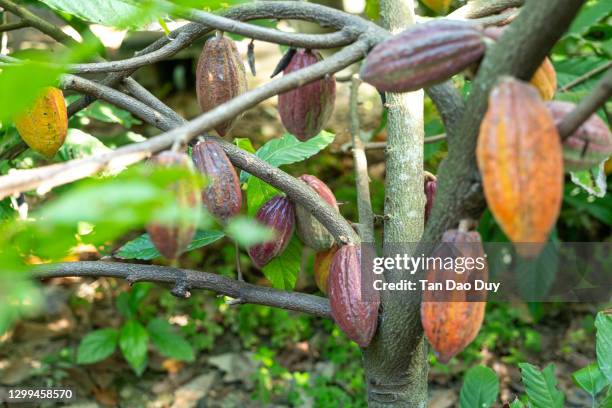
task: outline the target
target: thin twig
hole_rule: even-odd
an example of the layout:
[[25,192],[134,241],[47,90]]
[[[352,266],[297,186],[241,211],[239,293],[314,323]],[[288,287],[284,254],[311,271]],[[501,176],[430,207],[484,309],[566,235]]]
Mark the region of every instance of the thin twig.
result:
[[612,66],[612,61],[603,64],[580,76],[559,89],[559,92],[566,92],[576,86],[584,82],[602,72],[603,72]]
[[612,95],[612,69],[610,69],[606,75],[600,80],[590,94],[583,98],[579,104],[569,113],[565,116],[558,126],[560,137],[564,140],[570,136],[593,114],[604,104],[609,100]]
[[351,137],[353,146],[352,150],[354,162],[355,180],[357,195],[357,204],[359,216],[359,233],[362,242],[369,243],[374,243],[374,216],[372,208],[369,185],[370,181],[368,170],[367,160],[363,146],[363,142],[361,138],[360,131],[358,104],[359,87],[362,81],[355,75],[351,80],[349,106],[349,121]]
[[470,0],[466,5],[459,8],[448,15],[447,18],[458,19],[475,19],[489,16],[503,11],[509,8],[518,7],[522,6],[526,0]]
[[0,32],[7,32],[23,28],[29,27],[28,23],[24,21],[19,21],[21,22],[9,23],[1,25],[0,26]]
[[171,284],[180,289],[172,292],[184,297],[191,289],[199,289],[210,290],[236,299],[240,299],[242,303],[249,303],[269,306],[306,313],[327,318],[330,318],[330,309],[328,300],[322,297],[296,292],[288,292],[238,281],[221,275],[206,272],[153,265],[145,265],[97,261],[99,262],[74,262],[42,265],[35,268],[34,273],[38,278],[43,279],[58,277],[111,277],[125,279],[132,283],[144,281]]

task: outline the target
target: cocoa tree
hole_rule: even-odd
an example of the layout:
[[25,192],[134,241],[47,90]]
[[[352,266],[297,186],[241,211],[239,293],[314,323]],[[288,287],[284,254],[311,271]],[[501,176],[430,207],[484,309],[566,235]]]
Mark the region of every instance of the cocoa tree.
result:
[[[370,201],[368,170],[357,111],[358,91],[362,78],[387,91],[384,100],[388,110],[383,251],[388,258],[400,253],[397,243],[436,243],[445,232],[478,219],[486,205],[476,155],[477,141],[491,91],[505,75],[528,82],[579,11],[585,0],[538,1],[474,0],[438,21],[423,22],[415,13],[414,1],[381,0],[382,26],[344,12],[304,2],[259,2],[227,8],[217,15],[160,0],[156,0],[159,10],[191,22],[155,41],[129,58],[108,62],[97,56],[94,62],[49,65],[49,69],[58,69],[59,88],[83,95],[66,108],[71,117],[99,98],[123,109],[163,132],[156,136],[103,153],[31,169],[14,171],[0,178],[0,198],[33,190],[43,192],[121,166],[131,165],[170,149],[176,155],[197,139],[221,148],[233,165],[284,193],[302,212],[315,218],[332,236],[339,249],[330,269],[343,277],[328,288],[332,306],[327,298],[255,285],[210,273],[171,267],[102,261],[47,264],[34,269],[39,278],[71,276],[124,278],[130,282],[149,281],[173,285],[172,293],[181,298],[200,288],[233,297],[233,303],[256,303],[335,319],[346,332],[357,329],[354,339],[362,345],[369,406],[425,407],[427,399],[427,343],[421,323],[421,303],[418,295],[408,296],[404,292],[382,291],[372,327],[354,327],[339,314],[345,308],[370,306],[342,304],[343,292],[355,278],[348,269],[359,257],[355,252],[361,243],[374,243],[374,217]],[[349,110],[359,215],[356,230],[316,189],[224,139],[205,133],[213,129],[229,129],[228,123],[248,109],[269,98],[318,81],[328,80],[334,73],[377,54],[375,49],[395,53],[404,45],[393,40],[404,34],[406,42],[416,37],[415,26],[425,37],[454,23],[460,28],[452,33],[466,43],[477,37],[474,46],[450,57],[450,71],[438,72],[431,56],[393,76],[384,77],[385,63],[379,65],[384,74],[368,76],[367,69],[349,78],[351,93]],[[209,84],[199,83],[200,102],[205,112],[188,122],[130,77],[138,68],[167,59],[215,30],[306,50],[340,48],[325,60],[315,56],[307,67],[285,70],[285,74],[255,89],[226,94],[223,98],[203,103]],[[423,118],[424,91],[432,99],[443,120],[449,152],[438,169],[435,201],[426,225],[423,160],[424,129]],[[611,96],[612,72],[608,72],[595,90],[557,121],[555,134],[566,140]],[[0,0],[0,7],[21,18],[21,24],[33,27],[67,47],[79,47],[79,42],[13,0]],[[332,29],[328,34],[289,33],[248,23],[253,19],[304,20]],[[449,79],[475,61],[464,59],[473,52],[479,66],[471,84],[472,91],[465,100]],[[171,259],[177,257],[177,247],[161,249],[183,232],[165,231],[157,248]],[[19,68],[29,61],[1,54],[0,69]],[[508,25],[495,42],[483,40],[484,27]],[[18,140],[1,152],[4,158],[16,156],[28,146]],[[399,270],[384,273],[384,282],[395,283],[405,278]],[[194,232],[189,231],[179,247],[184,249]],[[88,74],[105,74],[99,81],[85,78]],[[426,81],[418,83],[411,69],[417,72]],[[138,2],[123,1],[127,6],[136,7]],[[430,39],[432,49],[440,43]],[[359,324],[370,324],[367,318]]]

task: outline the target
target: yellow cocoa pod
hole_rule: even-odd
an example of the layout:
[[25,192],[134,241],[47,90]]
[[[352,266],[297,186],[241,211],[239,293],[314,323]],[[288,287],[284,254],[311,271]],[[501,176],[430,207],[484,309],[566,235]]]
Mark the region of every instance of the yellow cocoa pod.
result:
[[545,58],[544,62],[543,62],[535,73],[530,82],[538,91],[543,100],[553,100],[557,86],[557,81],[556,72],[549,58]]
[[16,118],[15,123],[17,129],[21,137],[28,146],[37,152],[49,158],[52,158],[64,142],[67,133],[68,123],[66,104],[61,90],[51,87],[45,89],[42,95],[37,98],[31,107],[26,110],[23,114]]

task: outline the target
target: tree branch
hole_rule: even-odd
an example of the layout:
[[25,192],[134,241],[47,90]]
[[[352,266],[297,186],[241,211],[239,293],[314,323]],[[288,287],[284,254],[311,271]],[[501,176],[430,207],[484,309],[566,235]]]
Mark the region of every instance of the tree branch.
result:
[[109,277],[125,279],[132,283],[144,281],[171,284],[176,288],[172,292],[184,296],[189,296],[189,289],[199,289],[210,290],[237,299],[242,303],[249,303],[269,306],[306,313],[327,318],[331,318],[328,300],[322,297],[296,292],[288,292],[238,281],[227,277],[211,273],[192,270],[152,265],[143,265],[126,263],[104,262],[70,262],[63,263],[40,265],[34,269],[35,277],[42,279],[58,277],[90,277],[94,278]]
[[349,107],[349,121],[352,144],[352,152],[354,161],[355,181],[357,193],[357,202],[359,217],[359,232],[362,243],[375,243],[374,228],[374,216],[371,203],[369,184],[370,180],[368,173],[368,165],[360,133],[358,105],[359,88],[361,81],[355,74],[351,80]]
[[24,21],[19,21],[21,22],[9,23],[0,25],[0,33],[5,32],[11,31],[23,28],[29,27],[28,23]]
[[604,63],[584,74],[580,76],[574,80],[568,83],[559,89],[559,93],[565,92],[595,76],[611,67],[612,67],[612,61],[607,61],[609,62]]
[[447,18],[458,19],[474,19],[486,17],[503,11],[509,8],[518,7],[522,6],[525,2],[525,0],[470,0],[466,5],[459,8],[448,15]]
[[560,135],[563,140],[570,136],[593,114],[603,105],[609,100],[612,95],[612,69],[610,69],[604,77],[600,80],[591,93],[581,100],[574,110],[565,116],[558,126],[558,130]]
[[475,158],[475,151],[480,123],[487,109],[489,92],[501,75],[509,75],[528,81],[549,51],[565,31],[585,0],[559,0],[555,2],[544,2],[537,0],[528,0],[516,20],[510,24],[498,42],[487,51],[472,86],[472,92],[467,102],[467,108],[457,126],[446,129],[449,136],[449,153],[438,169],[438,190],[432,214],[423,237],[423,242],[436,242],[444,231],[455,226],[460,219],[469,218],[478,219],[484,208],[485,204]]

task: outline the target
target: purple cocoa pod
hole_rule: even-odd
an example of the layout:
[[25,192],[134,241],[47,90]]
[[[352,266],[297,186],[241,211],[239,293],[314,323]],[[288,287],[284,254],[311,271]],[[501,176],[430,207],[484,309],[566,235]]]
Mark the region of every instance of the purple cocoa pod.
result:
[[293,203],[286,197],[278,195],[272,198],[263,205],[258,211],[255,218],[262,224],[275,230],[276,236],[271,240],[267,242],[255,245],[249,248],[248,253],[256,267],[261,268],[267,264],[273,258],[282,253],[287,246],[292,236],[295,222],[295,212]]
[[361,70],[360,76],[366,82],[376,87],[379,91],[396,92],[416,91],[444,81],[481,59],[485,51],[484,36],[480,29],[471,24],[466,22],[447,20],[436,20],[431,22],[415,25],[379,44],[369,53]]
[[[310,139],[321,131],[331,116],[334,108],[336,83],[334,75],[330,75],[279,95],[278,100],[278,110],[284,127],[292,134],[302,141]],[[283,71],[284,75],[300,70],[321,61],[322,57],[319,53],[309,50],[298,50],[292,57],[288,65]]]

